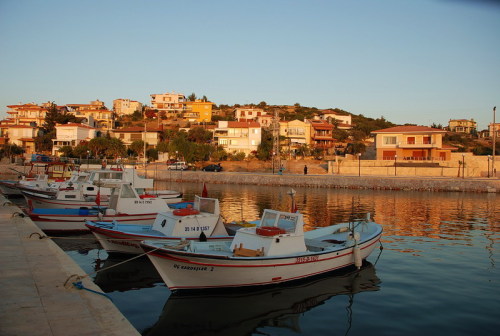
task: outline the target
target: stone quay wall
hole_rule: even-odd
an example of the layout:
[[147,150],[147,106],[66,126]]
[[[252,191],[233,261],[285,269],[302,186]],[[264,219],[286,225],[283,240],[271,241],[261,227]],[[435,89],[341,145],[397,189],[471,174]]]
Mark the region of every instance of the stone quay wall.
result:
[[[467,178],[423,177],[398,177],[376,176],[353,176],[331,175],[307,175],[293,174],[245,173],[221,172],[223,173],[196,171],[172,171],[147,169],[146,173],[147,177],[160,181],[213,183],[214,184],[244,184],[270,186],[294,186],[324,188],[365,189],[384,190],[403,190],[426,191],[459,192],[496,193],[500,192],[500,180],[496,178]],[[139,173],[144,175],[144,170],[140,169]]]

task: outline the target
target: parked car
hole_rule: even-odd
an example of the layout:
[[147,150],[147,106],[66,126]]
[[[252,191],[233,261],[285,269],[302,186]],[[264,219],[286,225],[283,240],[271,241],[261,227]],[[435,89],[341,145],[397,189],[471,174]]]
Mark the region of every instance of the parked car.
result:
[[169,170],[187,170],[188,168],[186,162],[175,162],[175,163],[168,165],[167,168]]
[[223,167],[219,164],[210,164],[202,168],[203,171],[210,171],[219,172],[223,170]]

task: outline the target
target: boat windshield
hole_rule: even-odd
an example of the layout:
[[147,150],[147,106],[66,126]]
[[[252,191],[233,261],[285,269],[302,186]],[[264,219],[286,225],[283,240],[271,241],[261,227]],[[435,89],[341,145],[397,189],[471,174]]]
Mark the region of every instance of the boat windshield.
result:
[[275,226],[276,218],[277,218],[277,214],[278,213],[265,211],[261,221],[261,226]]
[[200,198],[199,201],[199,211],[208,213],[215,214],[217,208],[216,205],[217,201],[216,199]]
[[288,232],[295,232],[296,227],[298,218],[299,217],[295,215],[285,214],[280,214],[279,218],[278,219],[278,224],[277,226],[281,228],[286,230]]
[[271,211],[265,211],[262,218],[261,222],[261,226],[276,226],[281,228],[291,233],[295,232],[298,221],[299,215],[291,213],[283,213]]
[[130,186],[131,185],[125,184],[123,184],[122,187],[121,193],[120,197],[123,198],[136,198],[136,196],[134,192]]

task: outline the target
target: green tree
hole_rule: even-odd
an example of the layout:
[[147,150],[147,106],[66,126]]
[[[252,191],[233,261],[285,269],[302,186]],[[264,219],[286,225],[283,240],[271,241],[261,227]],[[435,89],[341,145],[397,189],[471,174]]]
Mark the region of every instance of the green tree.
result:
[[103,137],[96,137],[98,138],[94,138],[89,141],[88,146],[89,150],[93,153],[96,158],[101,158],[104,156],[107,149],[109,145],[109,140]]
[[188,132],[188,140],[193,142],[200,143],[205,143],[209,142],[212,138],[212,132],[206,130],[202,127],[193,127],[195,128],[191,128]]
[[141,140],[137,140],[132,142],[129,148],[137,155],[135,156],[142,156],[144,152],[144,141]]
[[58,152],[61,153],[61,156],[68,157],[73,157],[73,147],[71,146],[61,146],[63,147],[59,148]]
[[124,157],[126,154],[126,147],[121,139],[115,138],[106,139],[108,140],[108,145],[105,151],[106,156],[111,157],[113,157],[115,160],[119,157]]
[[51,140],[56,138],[56,131],[54,130],[50,132],[46,133],[42,130],[40,134],[34,138],[35,150],[35,151],[40,153],[45,152],[49,152],[51,151],[53,146],[53,141]]
[[262,128],[261,142],[258,147],[257,150],[256,157],[260,160],[265,161],[270,159],[272,154],[273,144],[273,136],[271,131]]
[[197,98],[195,93],[194,92],[190,94],[187,99],[189,101],[196,101],[196,97]]
[[156,148],[158,152],[163,153],[168,152],[168,143],[166,142],[161,142],[157,144]]
[[17,155],[20,155],[24,153],[25,151],[23,148],[15,144],[5,144],[1,150],[0,148],[0,158],[7,157],[11,158],[11,159]]

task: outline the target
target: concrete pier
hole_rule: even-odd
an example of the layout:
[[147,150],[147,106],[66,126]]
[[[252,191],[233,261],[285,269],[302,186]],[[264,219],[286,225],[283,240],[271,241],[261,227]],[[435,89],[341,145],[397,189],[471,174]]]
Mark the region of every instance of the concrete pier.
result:
[[[22,211],[7,200],[4,196],[0,194],[0,335],[53,335],[57,336],[84,335],[141,335],[136,330],[107,297],[85,290],[78,289],[72,285],[74,278],[65,285],[66,281],[74,274],[81,276],[85,275],[84,271],[50,239],[39,239],[45,234],[27,217],[22,217]],[[83,287],[99,292],[103,292],[88,276],[82,279]]]

